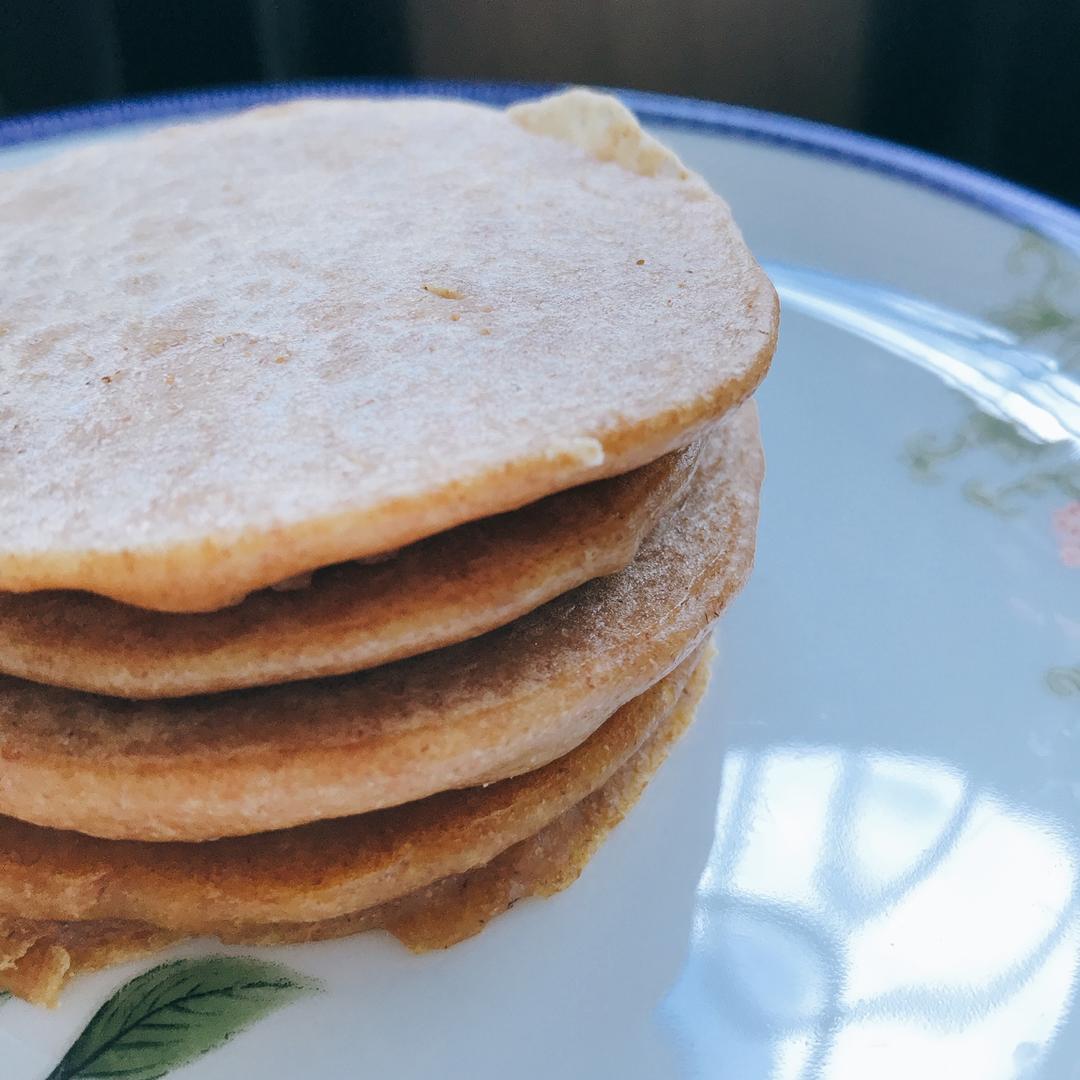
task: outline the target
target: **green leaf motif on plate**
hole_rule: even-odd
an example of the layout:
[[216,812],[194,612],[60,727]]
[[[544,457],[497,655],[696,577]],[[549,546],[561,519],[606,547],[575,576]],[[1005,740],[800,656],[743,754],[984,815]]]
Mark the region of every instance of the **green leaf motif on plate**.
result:
[[1063,697],[1080,694],[1080,665],[1073,667],[1062,666],[1051,668],[1046,674],[1046,684],[1051,691]]
[[[1056,453],[1056,447],[1031,442],[1008,423],[973,409],[959,429],[946,438],[931,432],[923,432],[907,441],[904,458],[918,479],[935,482],[940,479],[939,466],[960,456],[969,450],[981,447],[988,448],[1005,461],[1018,464],[1033,463]],[[1075,479],[1080,483],[1080,468]]]
[[[1070,514],[1080,499],[1080,464],[1071,445],[1060,443],[1041,443],[1028,439],[1012,425],[969,406],[964,420],[950,433],[922,431],[907,440],[902,456],[914,479],[924,483],[957,482],[966,501],[1003,519],[1015,519],[1036,510],[1050,511],[1045,528],[1065,529],[1065,525],[1051,525],[1061,513]],[[1080,263],[1062,248],[1032,232],[1026,233],[1008,256],[1006,270],[1021,280],[1012,300],[985,313],[989,320],[1011,331],[1022,344],[1052,354],[1062,371],[1080,379]],[[1044,686],[1062,698],[1080,695],[1080,665],[1052,667],[1043,673]],[[1062,560],[1068,566],[1076,565],[1062,547]],[[993,470],[994,481],[985,479],[987,467]]]
[[257,1019],[317,989],[316,983],[281,965],[246,957],[220,956],[177,960],[157,967],[125,984],[98,1010],[47,1080],[153,1080],[221,1045]]
[[[907,441],[903,456],[915,479],[926,482],[940,482],[954,462],[965,459],[961,470],[969,473],[960,488],[967,502],[1003,517],[1016,517],[1041,498],[1052,496],[1071,500],[1080,499],[1080,465],[1065,446],[1032,442],[1010,424],[972,408],[957,430],[946,435],[923,431]],[[1008,257],[1007,269],[1024,281],[1014,300],[985,313],[991,321],[1011,331],[1021,343],[1054,355],[1063,371],[1080,375],[1080,266],[1066,252],[1039,235],[1027,232]],[[985,468],[987,451],[1013,474],[993,484],[969,470]]]
[[1011,517],[1022,513],[1030,501],[1048,495],[1054,495],[1069,499],[1080,499],[1080,464],[1071,459],[1067,450],[1056,444],[1039,444],[1028,441],[1007,423],[977,411],[973,411],[956,432],[946,438],[926,431],[908,439],[903,457],[916,479],[935,484],[943,478],[942,466],[973,450],[981,448],[991,451],[1002,463],[1014,467],[1014,479],[993,485],[973,476],[962,484],[962,492],[968,502],[1004,517]]
[[993,488],[977,480],[968,481],[963,487],[965,498],[970,502],[1006,517],[1019,515],[1024,509],[1023,500],[1053,493],[1072,499],[1080,498],[1080,466],[1065,465],[1060,468],[1032,472],[1018,480]]
[[1015,333],[1020,340],[1028,344],[1049,343],[1063,370],[1080,375],[1080,314],[1076,309],[1076,300],[1080,293],[1080,271],[1061,247],[1033,232],[1028,232],[1010,254],[1006,267],[1013,274],[1030,282],[1026,291],[1011,302],[988,312],[990,318]]

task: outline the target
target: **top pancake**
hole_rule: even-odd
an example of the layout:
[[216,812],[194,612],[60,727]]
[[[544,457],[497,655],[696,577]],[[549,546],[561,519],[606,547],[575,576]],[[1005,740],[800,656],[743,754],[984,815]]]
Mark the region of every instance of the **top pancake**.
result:
[[771,287],[743,243],[727,206],[608,97],[577,91],[503,112],[446,101],[304,101],[75,150],[0,180],[0,590],[83,589],[163,611],[210,610],[313,567],[372,555],[586,481],[625,472],[689,442],[708,423],[743,401],[763,376],[774,346],[778,307]]

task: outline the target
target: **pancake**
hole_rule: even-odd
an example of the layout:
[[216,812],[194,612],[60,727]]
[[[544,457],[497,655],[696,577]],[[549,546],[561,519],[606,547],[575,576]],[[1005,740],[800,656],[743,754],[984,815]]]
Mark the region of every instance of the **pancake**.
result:
[[39,682],[130,698],[156,698],[189,695],[357,671],[459,642],[507,623],[584,582],[626,567],[661,515],[684,496],[698,458],[697,443],[632,472],[560,493],[512,512],[465,525],[420,542],[375,565],[348,563],[318,571],[307,586],[287,591],[262,590],[237,606],[203,614],[161,614],[78,591],[0,595],[0,671]]
[[311,569],[390,551],[471,520],[511,510],[559,490],[634,469],[688,443],[748,397],[765,373],[776,342],[776,294],[744,244],[727,205],[611,97],[576,91],[505,111],[451,101],[308,100],[71,150],[0,178],[0,380],[0,590],[79,589],[161,611],[209,611]]
[[708,438],[684,503],[668,515],[625,570],[582,586],[504,627],[464,643],[349,676],[172,701],[128,702],[0,678],[0,812],[34,823],[107,837],[152,840],[198,840],[260,832],[402,804],[445,790],[489,782],[538,768],[579,744],[615,710],[666,675],[695,648],[732,595],[744,584],[752,564],[763,461],[752,402]]
[[693,656],[659,683],[623,706],[580,746],[541,769],[483,787],[447,792],[394,808],[272,832],[210,842],[162,843],[105,840],[0,818],[0,913],[59,920],[135,920],[190,933],[209,932],[223,924],[328,919],[394,899],[443,878],[484,864],[511,845],[536,833],[595,790],[629,759],[676,704],[697,661]]
[[[227,944],[276,945],[340,937],[372,929],[386,929],[416,953],[447,947],[479,932],[490,920],[524,897],[551,895],[571,885],[610,830],[622,820],[691,720],[707,684],[708,663],[698,664],[675,707],[668,710],[629,758],[603,784],[534,834],[506,849],[482,866],[440,879],[397,899],[345,915],[312,921],[221,925],[214,934]],[[182,932],[161,929],[145,922],[118,919],[77,921],[38,920],[0,915],[0,987],[38,1004],[54,1005],[62,988],[73,976],[154,953],[187,936]]]

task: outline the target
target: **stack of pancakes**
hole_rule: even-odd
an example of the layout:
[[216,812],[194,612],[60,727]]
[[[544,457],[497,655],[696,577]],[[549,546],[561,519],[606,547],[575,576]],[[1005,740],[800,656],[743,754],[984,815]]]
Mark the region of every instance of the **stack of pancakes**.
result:
[[302,101],[70,151],[0,179],[0,706],[0,988],[49,1004],[70,976],[202,934],[249,944],[307,941],[381,926],[418,951],[467,938],[518,898],[563,889],[632,803],[692,715],[704,689],[708,630],[752,567],[762,460],[751,396],[776,344],[776,295],[742,242],[726,204],[611,97],[575,90],[503,111],[441,101]]

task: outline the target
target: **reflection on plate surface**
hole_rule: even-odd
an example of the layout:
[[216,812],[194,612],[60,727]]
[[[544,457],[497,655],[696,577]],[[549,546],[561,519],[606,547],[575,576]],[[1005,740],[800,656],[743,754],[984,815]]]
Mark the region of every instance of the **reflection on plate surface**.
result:
[[1061,371],[1061,365],[1052,356],[1025,348],[1016,334],[987,322],[944,309],[929,301],[866,282],[853,281],[817,270],[771,263],[766,267],[785,305],[855,334],[933,372],[948,385],[965,393],[982,411],[1012,425],[1031,440],[1039,442],[1080,441],[1080,385]]
[[1076,855],[1060,824],[1010,806],[945,763],[871,752],[851,753],[839,749],[781,748],[767,753],[737,752],[727,757],[717,822],[717,839],[700,885],[691,958],[663,1008],[691,1076],[766,1076],[787,1080],[824,1074],[835,1078],[935,1076],[1008,1077],[1038,1058],[1070,1001],[1078,959]]

